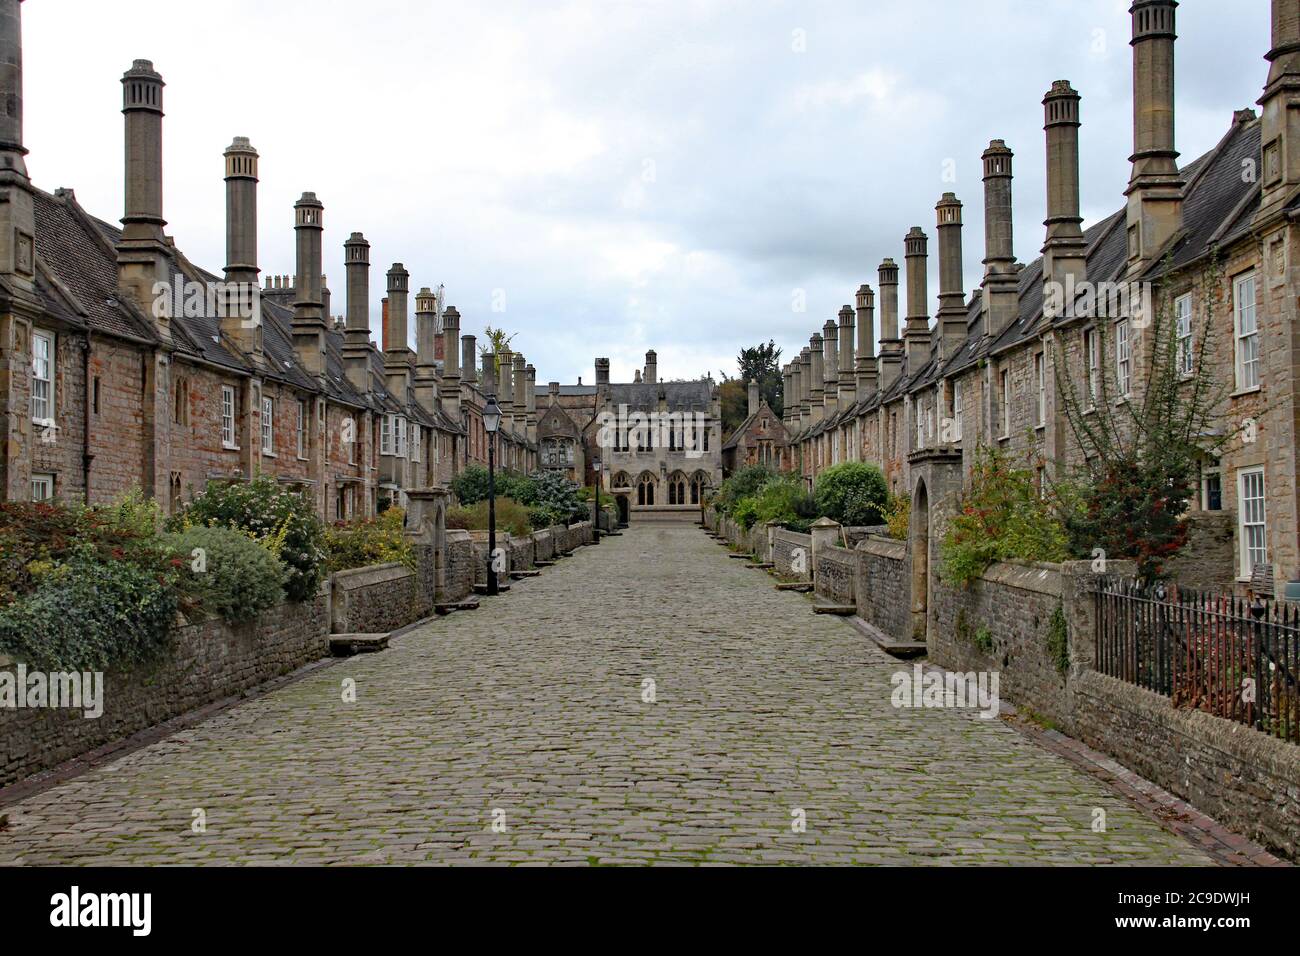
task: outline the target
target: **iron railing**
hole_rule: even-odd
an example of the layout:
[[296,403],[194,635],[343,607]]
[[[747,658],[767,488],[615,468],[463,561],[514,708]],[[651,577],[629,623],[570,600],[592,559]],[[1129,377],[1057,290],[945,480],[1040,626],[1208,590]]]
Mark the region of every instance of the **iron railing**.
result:
[[1096,670],[1171,698],[1174,706],[1192,708],[1245,724],[1288,741],[1300,744],[1300,609],[1289,603],[1196,591],[1171,585],[1144,586],[1132,580],[1104,579],[1097,588]]

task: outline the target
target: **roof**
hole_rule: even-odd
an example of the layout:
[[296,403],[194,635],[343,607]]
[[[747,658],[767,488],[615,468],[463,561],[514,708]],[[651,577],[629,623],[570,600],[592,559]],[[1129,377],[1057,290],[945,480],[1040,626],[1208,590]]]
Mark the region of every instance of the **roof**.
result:
[[683,411],[708,411],[712,400],[713,383],[706,378],[694,381],[645,383],[616,383],[609,386],[609,401],[615,405],[625,404],[633,408],[651,409],[657,407],[661,398],[666,402],[670,410]]

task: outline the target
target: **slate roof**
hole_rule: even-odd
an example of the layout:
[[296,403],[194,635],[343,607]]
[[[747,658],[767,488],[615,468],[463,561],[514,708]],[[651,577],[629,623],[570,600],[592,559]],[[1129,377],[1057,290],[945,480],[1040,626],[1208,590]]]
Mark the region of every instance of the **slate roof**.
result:
[[634,409],[655,410],[658,406],[661,394],[664,398],[670,411],[708,411],[712,398],[712,382],[706,378],[697,381],[645,383],[614,383],[609,386],[610,402],[615,405],[625,404]]

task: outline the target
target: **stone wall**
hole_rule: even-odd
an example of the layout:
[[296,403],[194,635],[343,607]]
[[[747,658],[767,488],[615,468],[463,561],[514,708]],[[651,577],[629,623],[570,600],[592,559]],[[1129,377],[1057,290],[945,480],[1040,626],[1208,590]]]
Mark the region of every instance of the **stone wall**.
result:
[[[783,579],[791,580],[810,581],[812,564],[812,540],[810,535],[796,533],[783,529],[777,529],[773,537],[772,558],[777,576]],[[796,557],[802,551],[802,571],[795,569]]]
[[836,546],[827,546],[819,549],[816,556],[816,564],[814,580],[816,594],[835,603],[850,605],[855,605],[855,584],[857,565],[857,557],[853,551]]
[[419,576],[400,563],[387,563],[338,572],[332,575],[330,582],[332,591],[331,624],[332,633],[384,633],[409,624],[428,615],[432,609],[433,590],[422,592]]
[[0,787],[9,784],[193,710],[237,694],[328,655],[329,599],[325,589],[311,601],[299,604],[287,603],[266,611],[250,623],[234,629],[217,620],[176,628],[172,648],[160,662],[128,671],[111,671],[104,674],[103,715],[89,720],[79,711],[43,708],[8,711],[0,722]]
[[907,547],[904,542],[869,534],[855,548],[857,559],[855,594],[859,617],[866,621],[891,638],[902,641],[911,639],[910,589],[905,572]]
[[[1214,512],[1198,511],[1187,515],[1188,538],[1185,546],[1167,562],[1165,570],[1180,586],[1200,590],[1232,592],[1236,586],[1235,571],[1237,566],[1235,530],[1236,513],[1225,511]],[[1277,582],[1279,593],[1283,582]]]
[[444,583],[446,601],[459,601],[471,594],[475,580],[475,550],[469,532],[457,529],[449,529],[446,533],[447,550]]

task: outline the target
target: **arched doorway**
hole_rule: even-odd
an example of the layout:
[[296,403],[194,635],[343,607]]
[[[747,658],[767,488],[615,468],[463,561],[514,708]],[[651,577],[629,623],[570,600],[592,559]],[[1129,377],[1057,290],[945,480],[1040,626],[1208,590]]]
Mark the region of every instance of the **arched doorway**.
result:
[[912,563],[911,586],[912,640],[925,643],[927,637],[929,595],[930,591],[930,540],[929,527],[930,513],[927,488],[924,480],[919,480],[912,497],[912,513],[910,519],[911,534],[910,549]]
[[626,527],[629,522],[629,516],[630,512],[629,499],[628,495],[620,495],[616,498],[618,510],[620,526]]

